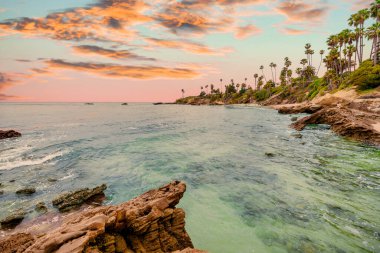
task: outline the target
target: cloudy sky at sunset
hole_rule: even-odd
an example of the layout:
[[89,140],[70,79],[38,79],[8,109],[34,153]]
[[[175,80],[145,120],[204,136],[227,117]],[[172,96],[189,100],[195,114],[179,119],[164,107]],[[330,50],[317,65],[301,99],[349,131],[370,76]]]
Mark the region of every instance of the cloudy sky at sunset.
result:
[[253,74],[259,73],[259,66],[264,65],[269,76],[269,63],[274,62],[281,67],[284,57],[288,56],[296,69],[303,55],[305,42],[311,43],[315,52],[315,64],[319,63],[319,49],[326,49],[325,41],[328,36],[347,27],[347,20],[354,11],[368,6],[371,0],[239,0],[59,0],[0,0],[0,100],[17,101],[126,101],[131,102],[172,101],[181,96],[181,89],[185,89],[187,96],[199,93],[199,86],[214,83],[218,88],[222,77],[225,83],[232,78],[239,83],[248,77],[248,83],[253,82]]

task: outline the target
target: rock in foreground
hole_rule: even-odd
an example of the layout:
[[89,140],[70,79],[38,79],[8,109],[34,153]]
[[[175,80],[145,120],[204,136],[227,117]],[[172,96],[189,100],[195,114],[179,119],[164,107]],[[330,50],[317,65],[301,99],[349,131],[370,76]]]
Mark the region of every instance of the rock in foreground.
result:
[[79,206],[89,199],[97,195],[103,194],[104,190],[108,187],[104,184],[103,185],[96,187],[92,189],[86,188],[81,189],[71,192],[65,193],[56,198],[51,202],[55,206],[62,212],[70,211],[70,210]]
[[117,206],[104,206],[72,213],[66,216],[63,221],[59,223],[58,227],[47,232],[42,232],[36,227],[10,236],[0,241],[0,252],[6,253],[15,252],[43,252],[72,253],[84,252],[88,253],[111,252],[124,252],[128,253],[139,252],[154,253],[173,252],[201,252],[193,249],[193,245],[190,238],[185,229],[185,214],[183,210],[175,207],[185,192],[186,186],[183,182],[175,181],[158,189],[149,191],[136,198]]
[[8,130],[6,131],[0,130],[0,139],[12,138],[16,137],[20,137],[21,135],[22,134],[13,130]]

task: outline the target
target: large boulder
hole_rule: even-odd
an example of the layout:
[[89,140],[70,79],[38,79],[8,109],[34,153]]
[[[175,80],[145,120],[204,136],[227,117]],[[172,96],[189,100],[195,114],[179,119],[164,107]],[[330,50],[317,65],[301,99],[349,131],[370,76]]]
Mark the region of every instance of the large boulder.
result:
[[[176,208],[186,189],[185,183],[178,181],[174,181],[158,189],[151,190],[138,197],[127,202],[116,206],[103,206],[71,213],[61,221],[57,221],[56,228],[43,232],[36,226],[0,240],[0,252],[4,253],[17,252],[23,252],[27,253],[38,252],[75,253],[84,252],[125,252],[129,253],[140,252],[150,253],[177,252],[202,252],[193,250],[193,245],[190,238],[185,229],[185,213],[181,208]],[[46,224],[40,226],[46,228]]]
[[7,131],[0,130],[0,139],[12,138],[16,137],[20,137],[21,135],[22,134],[13,130],[5,130]]
[[77,207],[81,205],[86,201],[95,196],[103,194],[104,190],[108,187],[104,184],[99,186],[92,189],[86,188],[81,189],[74,191],[65,193],[59,196],[52,201],[53,206],[57,207],[61,212],[65,212]]

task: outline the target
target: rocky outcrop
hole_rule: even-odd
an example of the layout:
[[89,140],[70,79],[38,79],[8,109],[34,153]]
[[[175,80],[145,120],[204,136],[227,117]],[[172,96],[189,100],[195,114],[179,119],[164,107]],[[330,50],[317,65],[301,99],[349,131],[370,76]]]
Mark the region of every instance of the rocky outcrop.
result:
[[16,194],[21,195],[31,195],[35,193],[36,191],[37,190],[33,187],[29,187],[21,189],[20,189],[16,191]]
[[126,253],[141,252],[149,253],[176,252],[191,253],[202,252],[192,249],[193,245],[190,238],[185,229],[185,214],[182,209],[176,208],[186,189],[186,185],[179,181],[174,181],[158,189],[149,191],[140,196],[125,203],[115,206],[103,206],[67,214],[62,221],[57,222],[56,228],[44,231],[35,226],[15,234],[11,235],[0,241],[0,252],[6,253],[15,252],[40,252],[75,253],[84,252],[88,253],[111,252],[122,252]]
[[26,213],[22,210],[19,210],[1,220],[0,221],[1,228],[4,229],[14,228],[15,227],[22,222],[25,217]]
[[276,108],[280,114],[293,114],[306,113],[310,113],[308,114],[314,113],[322,109],[322,106],[320,105],[308,103],[306,104],[301,104],[289,105],[279,106]]
[[0,139],[12,138],[17,137],[21,137],[21,133],[17,132],[13,130],[8,130],[6,131],[0,130]]
[[331,125],[331,129],[335,132],[343,136],[350,137],[350,138],[366,142],[371,144],[380,145],[380,132],[374,126],[380,122],[380,115],[352,109],[348,108],[331,107],[329,108],[325,108],[309,116],[303,118],[299,120],[291,125],[294,128],[299,131],[304,129],[306,125],[311,124],[326,124]]
[[86,188],[81,189],[63,194],[59,196],[52,201],[53,206],[57,207],[61,212],[66,212],[78,207],[84,203],[84,202],[97,195],[101,195],[107,187],[105,184],[99,186],[92,189]]

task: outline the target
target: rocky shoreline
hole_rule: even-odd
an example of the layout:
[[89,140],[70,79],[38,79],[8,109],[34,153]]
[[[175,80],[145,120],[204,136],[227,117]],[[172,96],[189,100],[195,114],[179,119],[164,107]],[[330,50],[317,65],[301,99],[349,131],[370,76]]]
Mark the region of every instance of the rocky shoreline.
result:
[[[165,186],[149,191],[134,199],[116,206],[103,206],[74,211],[63,215],[61,219],[48,219],[49,222],[33,223],[16,230],[0,239],[0,252],[6,253],[15,252],[55,252],[59,253],[80,252],[92,253],[109,252],[122,252],[126,253],[143,252],[177,252],[187,253],[205,252],[194,249],[192,242],[185,229],[185,211],[176,207],[186,190],[185,182],[173,181]],[[104,189],[103,185],[97,190]]]
[[380,93],[376,93],[368,97],[364,96],[350,97],[328,96],[312,102],[290,105],[274,105],[272,107],[282,114],[292,114],[307,113],[312,114],[298,120],[291,124],[291,127],[301,132],[307,125],[314,124],[328,124],[334,132],[340,135],[375,146],[380,146]]

